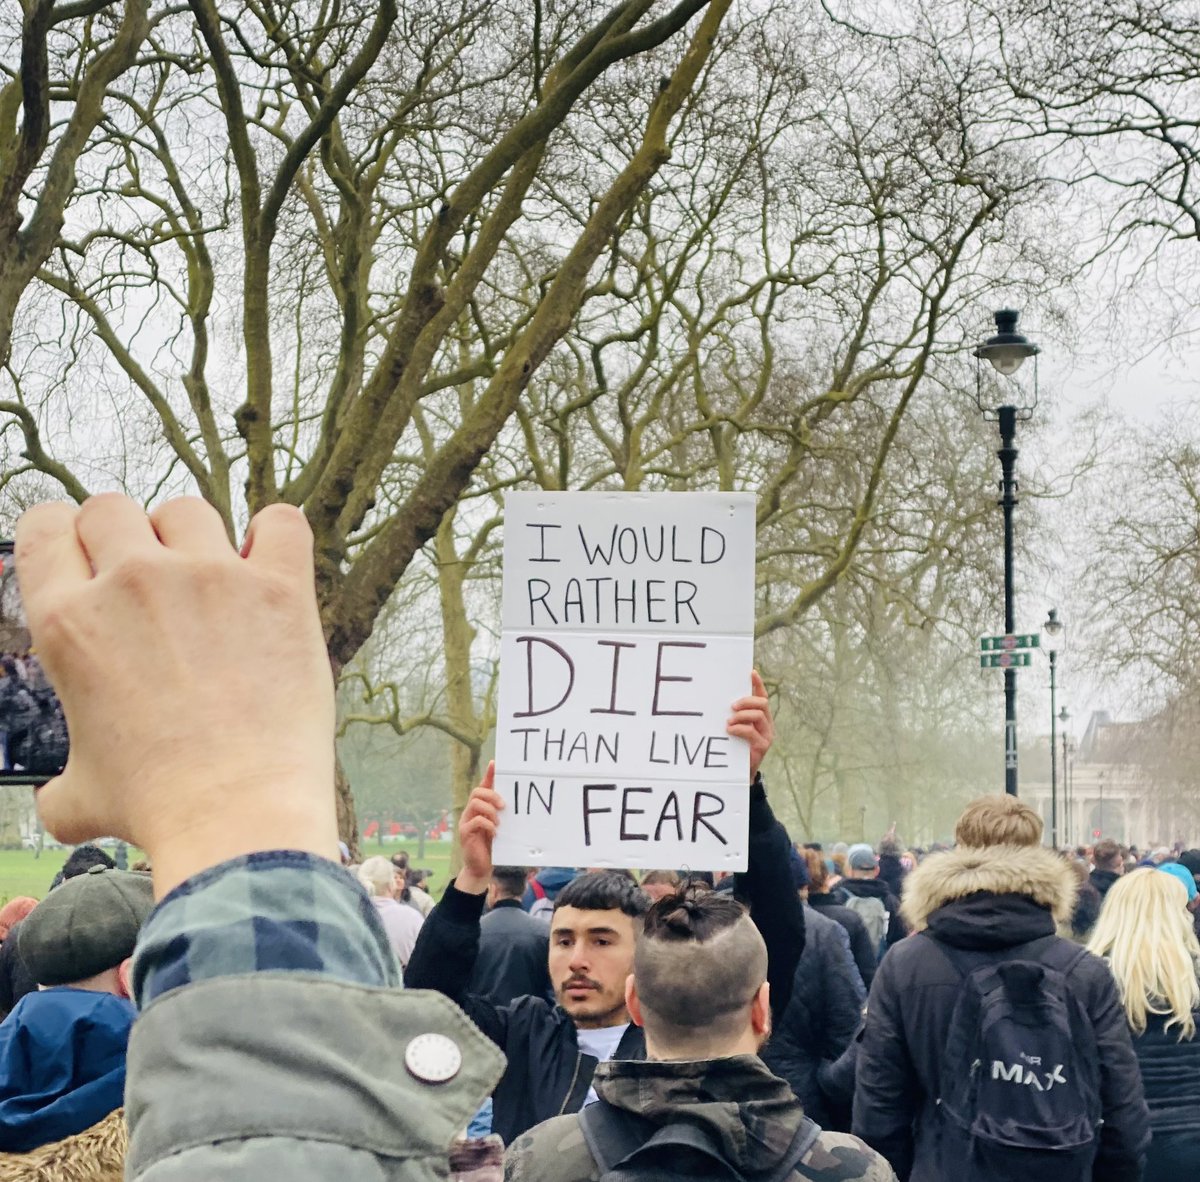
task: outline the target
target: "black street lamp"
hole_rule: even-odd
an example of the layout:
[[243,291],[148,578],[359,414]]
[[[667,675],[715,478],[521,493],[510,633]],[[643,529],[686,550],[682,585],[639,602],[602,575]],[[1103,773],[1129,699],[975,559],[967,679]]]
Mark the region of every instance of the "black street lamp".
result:
[[[1011,636],[1015,633],[1013,575],[1013,510],[1017,503],[1018,486],[1014,477],[1015,462],[1018,455],[1014,442],[1017,420],[1029,420],[1037,401],[1038,379],[1035,359],[1032,403],[1018,406],[1010,402],[995,406],[984,399],[982,362],[986,360],[1003,377],[1012,377],[1028,357],[1037,357],[1040,348],[1015,331],[1020,312],[1013,309],[1003,309],[994,313],[997,333],[973,350],[978,361],[976,403],[986,420],[997,420],[1002,444],[997,453],[1002,465],[1001,496],[1000,503],[1004,518],[1004,546],[1005,636]],[[1007,794],[1017,796],[1016,669],[1010,665],[1004,668],[1005,718],[1005,789]]]
[[1044,646],[1048,652],[1050,667],[1050,689],[1051,701],[1050,708],[1052,729],[1050,746],[1051,762],[1051,834],[1052,848],[1058,850],[1058,811],[1056,753],[1056,661],[1059,638],[1063,631],[1063,623],[1058,617],[1057,609],[1051,608],[1042,628],[1047,638]]
[[1066,725],[1070,718],[1067,708],[1064,705],[1058,715],[1058,721],[1063,724],[1062,746],[1063,750],[1064,824],[1068,837],[1068,844],[1071,840],[1073,815],[1073,800],[1070,788],[1070,782],[1068,768],[1068,734]]

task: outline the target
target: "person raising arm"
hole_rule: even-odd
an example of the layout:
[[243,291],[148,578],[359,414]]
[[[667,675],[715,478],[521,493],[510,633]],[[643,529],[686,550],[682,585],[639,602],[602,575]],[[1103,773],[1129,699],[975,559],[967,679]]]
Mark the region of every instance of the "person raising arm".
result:
[[63,704],[72,742],[66,769],[38,792],[37,806],[48,831],[70,844],[109,834],[142,848],[151,860],[157,906],[142,930],[133,961],[133,991],[139,1010],[128,1052],[126,1111],[131,1135],[126,1177],[140,1182],[387,1177],[422,1182],[444,1176],[448,1144],[498,1079],[503,1059],[446,998],[400,991],[398,966],[374,907],[339,864],[333,785],[334,719],[333,681],[316,605],[311,531],[299,509],[275,504],[255,516],[240,554],[232,547],[217,511],[198,499],[171,500],[148,515],[127,497],[101,494],[81,505],[42,504],[23,515],[16,535],[16,561],[33,641]]
[[[548,968],[556,1000],[526,996],[501,1007],[469,992],[478,953],[482,907],[492,875],[492,848],[505,802],[494,788],[494,765],[490,765],[459,819],[463,867],[425,923],[406,969],[409,986],[440,991],[458,1003],[507,1056],[508,1066],[494,1096],[493,1130],[508,1143],[532,1126],[557,1114],[576,1112],[596,1097],[590,1083],[598,1063],[612,1059],[645,1058],[643,1033],[631,1021],[625,1003],[625,986],[649,898],[626,876],[602,871],[578,876],[556,896],[551,926]],[[727,730],[749,742],[751,754],[748,869],[736,877],[735,892],[746,902],[768,948],[770,996],[776,1014],[785,1009],[804,940],[803,913],[791,883],[788,834],[771,812],[759,770],[775,731],[764,684],[754,672],[751,694],[734,702]]]

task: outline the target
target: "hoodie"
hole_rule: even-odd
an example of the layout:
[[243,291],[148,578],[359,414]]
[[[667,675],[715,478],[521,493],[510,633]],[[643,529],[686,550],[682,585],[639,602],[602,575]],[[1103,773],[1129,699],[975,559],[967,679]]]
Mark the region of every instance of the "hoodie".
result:
[[25,996],[0,1026],[0,1152],[26,1152],[83,1132],[122,1106],[125,1081],[126,1050],[136,1010],[130,1001],[105,993],[58,986]]
[[[917,935],[892,948],[881,963],[870,992],[865,1026],[858,1052],[852,1130],[891,1161],[902,1182],[960,1182],[961,1169],[952,1177],[941,1172],[937,1154],[943,1051],[962,983],[961,975],[931,940],[1000,961],[1035,940],[1054,939],[1057,926],[1068,924],[1075,906],[1077,879],[1071,867],[1053,852],[1039,847],[998,846],[982,849],[962,847],[928,857],[906,880],[903,911]],[[1141,1077],[1113,979],[1104,961],[1084,953],[1066,977],[1092,1024],[1101,1066],[1101,1104],[1103,1121],[1093,1176],[1098,1182],[1140,1182],[1143,1158],[1151,1135]]]

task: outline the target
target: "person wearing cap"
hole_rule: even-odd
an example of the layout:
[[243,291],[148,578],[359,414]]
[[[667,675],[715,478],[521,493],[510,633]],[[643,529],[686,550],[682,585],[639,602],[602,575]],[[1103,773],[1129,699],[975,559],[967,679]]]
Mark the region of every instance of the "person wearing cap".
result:
[[26,511],[17,527],[16,560],[30,631],[64,707],[72,742],[66,770],[37,791],[36,806],[47,831],[68,844],[111,835],[143,851],[150,860],[157,906],[143,926],[129,982],[139,1009],[126,1060],[127,1182],[209,1182],[241,1178],[303,1182],[369,1178],[430,1182],[446,1177],[450,1144],[500,1078],[504,1057],[445,997],[407,993],[377,911],[339,859],[334,763],[335,693],[315,592],[313,535],[299,509],[278,503],[255,514],[241,551],[233,547],[218,511],[196,497],[172,500],[148,512],[127,497],[101,493],[81,505],[43,504]]
[[[126,1050],[136,1011],[131,999],[131,959],[139,931],[154,905],[150,877],[95,866],[87,873],[67,880],[32,910],[17,928],[18,954],[42,988],[24,997],[0,1025],[0,1167],[6,1154],[60,1156],[94,1167],[96,1177],[119,1177],[123,1162],[125,1133],[121,1116],[126,1070]],[[31,1177],[38,1163],[36,1156],[25,1162]]]
[[845,878],[838,885],[847,894],[846,904],[863,919],[881,955],[908,934],[908,927],[901,913],[900,901],[884,881],[878,878],[879,862],[872,848],[863,842],[850,846],[847,853]]
[[1172,862],[1160,865],[1156,868],[1158,872],[1167,874],[1175,878],[1184,886],[1187,896],[1187,907],[1189,911],[1196,912],[1200,907],[1200,895],[1195,878],[1191,871],[1177,862]]
[[408,892],[407,902],[409,906],[415,908],[423,918],[427,917],[436,904],[424,885],[432,872],[427,870],[415,869],[407,869],[403,875],[404,883]]

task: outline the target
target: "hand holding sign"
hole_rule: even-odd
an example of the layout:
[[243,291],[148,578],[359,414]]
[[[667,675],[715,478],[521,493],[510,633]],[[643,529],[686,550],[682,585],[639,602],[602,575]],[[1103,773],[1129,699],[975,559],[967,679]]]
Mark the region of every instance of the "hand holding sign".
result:
[[751,782],[757,776],[763,760],[773,743],[775,728],[765,685],[759,672],[755,669],[751,674],[752,695],[740,699],[732,705],[733,713],[727,724],[727,733],[731,736],[744,739],[748,742],[750,750],[750,772]]
[[[493,873],[493,846],[500,827],[500,811],[506,807],[504,799],[494,788],[496,762],[490,761],[480,784],[474,789],[460,818],[459,829],[463,866],[455,881],[456,889],[468,894],[482,894],[487,891]],[[734,701],[726,728],[728,735],[748,740],[750,748],[751,778],[756,776],[762,761],[773,741],[775,728],[764,682],[757,671],[751,671],[752,694]]]
[[489,887],[493,870],[492,848],[499,825],[499,811],[505,807],[504,799],[493,789],[495,766],[493,760],[488,766],[481,783],[474,789],[460,818],[459,832],[463,866],[455,881],[456,889],[472,894],[484,894]]

